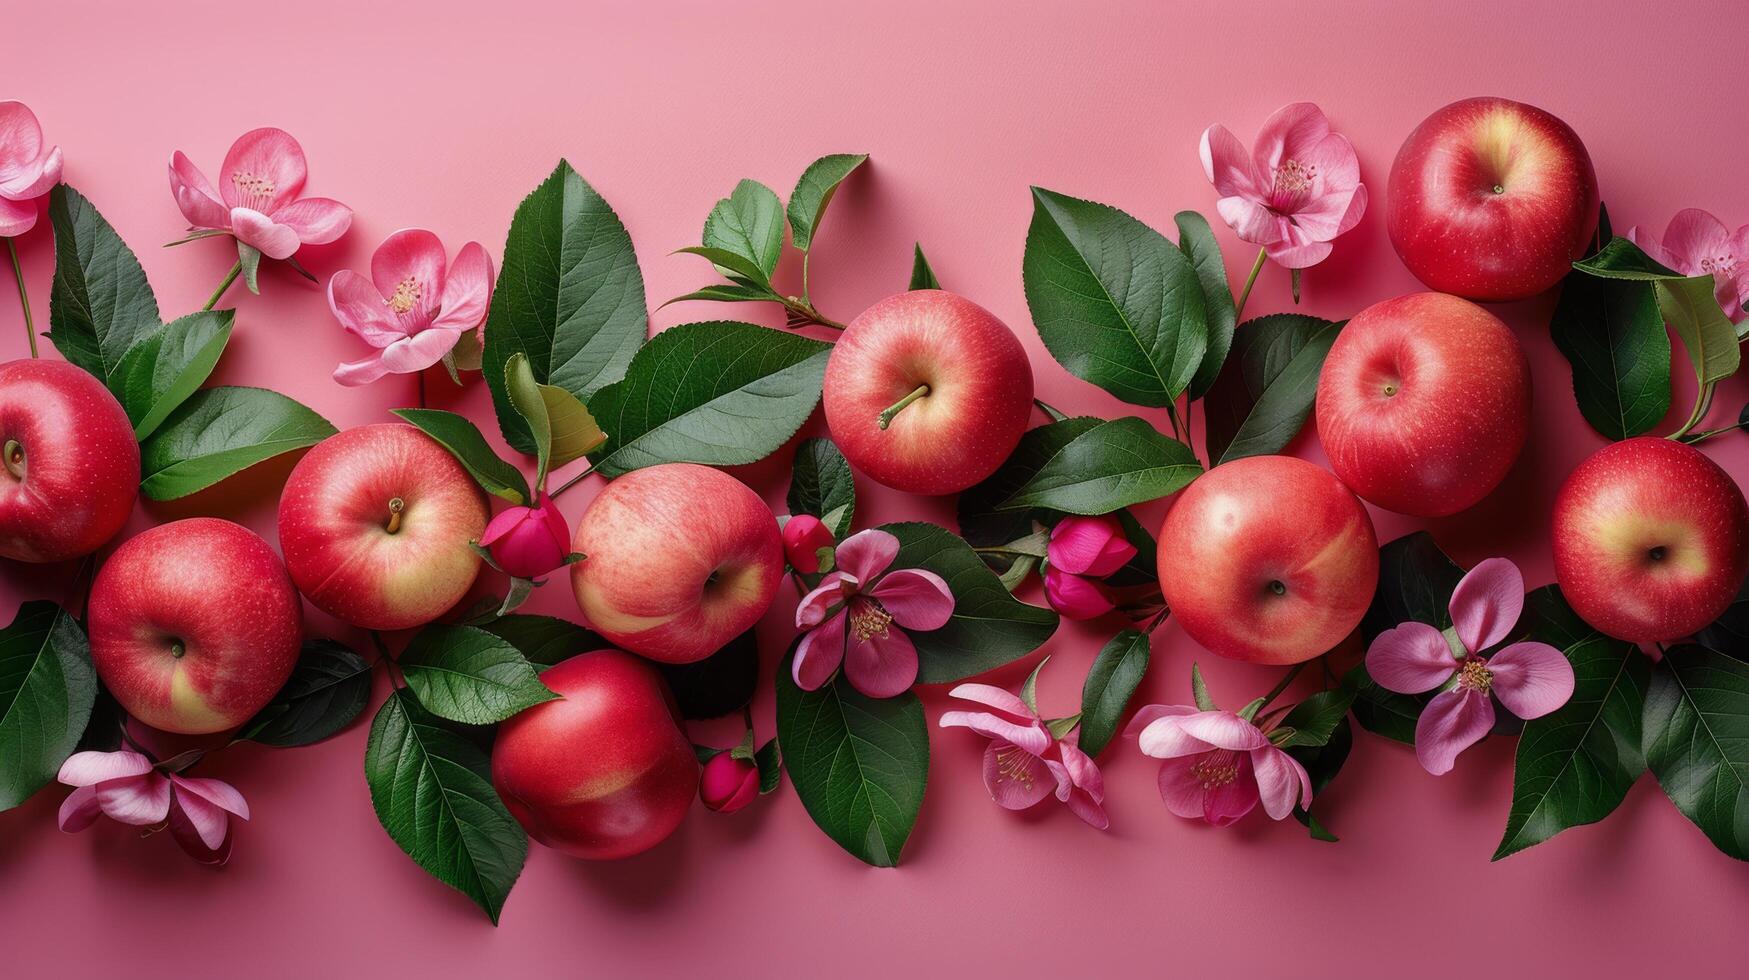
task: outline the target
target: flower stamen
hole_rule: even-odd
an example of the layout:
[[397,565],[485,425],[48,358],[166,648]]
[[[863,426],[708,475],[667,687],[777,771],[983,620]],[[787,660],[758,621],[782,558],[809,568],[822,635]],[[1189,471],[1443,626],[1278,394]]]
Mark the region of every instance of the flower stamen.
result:
[[1229,785],[1236,780],[1239,770],[1238,758],[1231,752],[1209,752],[1200,757],[1192,764],[1191,773],[1205,792]]
[[1296,160],[1290,159],[1275,168],[1274,175],[1275,179],[1274,184],[1276,190],[1285,193],[1300,193],[1310,189],[1317,176],[1317,167],[1303,164]]
[[877,637],[883,639],[888,637],[893,616],[876,602],[865,597],[858,601],[852,601],[848,616],[849,625],[858,640],[864,642]]
[[997,751],[998,771],[1002,776],[1019,784],[1026,789],[1033,785],[1034,777],[1027,761],[1033,756],[1013,744]]
[[1493,676],[1492,671],[1486,666],[1486,662],[1478,658],[1471,658],[1463,664],[1458,673],[1458,686],[1465,689],[1474,690],[1484,694],[1490,692]]
[[246,171],[236,171],[231,174],[231,180],[244,197],[243,205],[259,212],[276,191],[276,184],[272,179]]
[[407,276],[398,282],[393,293],[387,302],[392,311],[399,315],[406,315],[417,307],[422,297],[422,285],[412,276]]

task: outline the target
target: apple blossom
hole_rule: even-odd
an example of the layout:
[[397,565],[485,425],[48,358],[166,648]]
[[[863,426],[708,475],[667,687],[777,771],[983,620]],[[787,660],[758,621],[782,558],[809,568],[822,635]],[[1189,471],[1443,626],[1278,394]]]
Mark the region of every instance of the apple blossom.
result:
[[224,160],[217,189],[183,152],[175,151],[169,166],[170,186],[178,206],[194,231],[227,233],[271,259],[288,259],[304,244],[325,244],[339,239],[351,225],[352,209],[330,198],[298,198],[308,173],[302,146],[288,133],[276,128],[266,127],[248,131],[234,142]]
[[370,278],[345,269],[329,280],[328,298],[331,311],[344,328],[378,350],[371,356],[339,365],[334,374],[335,381],[347,386],[367,385],[389,373],[413,373],[435,365],[457,345],[463,334],[480,326],[486,317],[492,289],[492,263],[482,246],[472,241],[463,246],[447,269],[445,249],[435,234],[421,229],[403,229],[385,238],[372,256]]
[[1201,137],[1200,154],[1206,176],[1221,195],[1216,207],[1220,216],[1242,240],[1261,246],[1269,258],[1288,269],[1301,269],[1319,263],[1331,253],[1331,241],[1357,224],[1367,208],[1367,190],[1360,180],[1358,158],[1348,138],[1331,131],[1323,111],[1313,103],[1293,103],[1278,110],[1266,120],[1250,153],[1229,130],[1217,124],[1209,127]]
[[1733,233],[1716,217],[1703,210],[1691,208],[1679,211],[1670,222],[1661,240],[1636,226],[1624,236],[1636,244],[1653,260],[1687,276],[1713,275],[1715,295],[1722,309],[1734,324],[1745,320],[1745,303],[1749,303],[1749,225],[1742,226]]
[[905,630],[927,631],[942,628],[953,614],[954,598],[945,581],[931,571],[909,568],[888,571],[900,548],[899,538],[884,530],[868,529],[851,536],[835,548],[833,570],[801,600],[796,613],[796,627],[807,631],[797,648],[792,667],[794,680],[803,690],[815,690],[827,683],[842,665],[852,686],[869,697],[882,698],[898,695],[913,686],[918,670],[917,652]]
[[501,511],[488,523],[479,541],[480,545],[488,550],[499,569],[514,577],[533,580],[541,577],[563,566],[570,553],[570,532],[563,516],[547,493],[540,491],[534,507],[518,506]]
[[31,230],[38,220],[36,199],[47,193],[61,179],[62,153],[58,146],[45,147],[40,124],[29,108],[18,101],[0,101],[0,237],[5,239],[15,274],[32,358],[38,355],[35,330],[18,253],[12,239]]
[[753,759],[740,757],[731,751],[725,751],[711,757],[703,767],[699,790],[701,802],[710,810],[726,814],[733,813],[743,808],[759,795],[759,771]]
[[811,515],[792,515],[783,526],[781,535],[787,560],[796,571],[805,574],[816,574],[820,569],[819,549],[834,547],[835,539],[831,530],[818,518]]
[[1514,643],[1484,659],[1480,652],[1505,641],[1519,618],[1524,604],[1524,581],[1517,567],[1505,558],[1491,558],[1476,565],[1457,585],[1449,602],[1453,627],[1443,632],[1426,623],[1410,621],[1377,635],[1365,655],[1368,674],[1383,688],[1402,694],[1417,694],[1444,687],[1423,709],[1416,726],[1416,757],[1427,771],[1436,775],[1450,771],[1458,753],[1480,740],[1495,725],[1494,697],[1520,719],[1538,718],[1560,708],[1572,695],[1575,682],[1573,668],[1561,651],[1545,643],[1530,641]]
[[1121,524],[1112,514],[1090,517],[1072,516],[1062,519],[1051,530],[1044,577],[1047,602],[1062,615],[1073,620],[1093,619],[1114,609],[1114,601],[1096,580],[1113,574],[1135,557],[1137,550],[1126,538]]
[[1073,730],[1060,739],[1054,737],[1033,706],[1021,697],[991,685],[971,683],[956,686],[949,695],[986,706],[990,711],[949,711],[940,716],[939,727],[965,727],[990,739],[983,757],[983,779],[994,802],[1010,811],[1030,808],[1053,793],[1081,819],[1099,829],[1107,829],[1109,821],[1103,807],[1103,778],[1095,762],[1078,748],[1078,734]]
[[1137,739],[1142,753],[1163,760],[1157,782],[1162,799],[1174,814],[1220,826],[1231,825],[1261,803],[1270,819],[1282,820],[1296,808],[1309,806],[1313,795],[1310,778],[1302,764],[1272,742],[1251,720],[1229,711],[1201,710],[1191,706],[1154,704],[1140,708],[1123,734]]
[[59,828],[67,833],[79,832],[91,826],[100,814],[123,823],[159,830],[168,829],[180,847],[194,860],[210,864],[225,864],[231,852],[230,817],[250,818],[247,802],[232,785],[216,779],[183,776],[166,764],[156,763],[140,752],[124,750],[113,752],[87,751],[74,753],[62,765],[57,780],[75,788],[59,808]]

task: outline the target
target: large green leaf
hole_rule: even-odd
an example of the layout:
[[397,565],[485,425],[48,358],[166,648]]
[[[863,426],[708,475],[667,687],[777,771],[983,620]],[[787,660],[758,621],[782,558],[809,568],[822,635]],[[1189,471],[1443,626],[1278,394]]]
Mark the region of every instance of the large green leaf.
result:
[[798,446],[794,461],[791,482],[786,498],[790,515],[805,514],[816,516],[840,540],[849,535],[853,522],[856,499],[854,478],[847,460],[830,439],[807,439]]
[[543,670],[581,653],[605,648],[611,645],[606,639],[578,624],[555,617],[525,614],[513,614],[494,618],[477,627],[510,643],[532,664]]
[[664,331],[638,352],[622,381],[598,393],[588,406],[610,440],[593,456],[594,470],[609,478],[646,466],[681,461],[725,466],[757,462],[783,445],[806,421],[819,399],[830,344],[748,323],[719,321],[685,324]]
[[1210,459],[1216,463],[1281,452],[1300,431],[1313,408],[1321,367],[1343,324],[1300,314],[1276,314],[1249,321],[1236,332],[1232,353],[1205,400],[1207,448]]
[[284,453],[311,446],[336,433],[336,429],[316,412],[287,397],[267,389],[225,386],[200,390],[167,418],[162,426],[142,444],[142,492],[154,500],[174,499],[202,490],[248,467]]
[[1713,277],[1709,276],[1662,280],[1653,283],[1658,306],[1665,320],[1685,345],[1699,384],[1708,385],[1729,377],[1739,369],[1741,353],[1735,327],[1720,307],[1714,292]]
[[729,197],[718,201],[708,216],[702,232],[702,242],[706,249],[718,249],[744,260],[749,265],[717,263],[720,270],[730,277],[739,276],[759,285],[768,284],[781,256],[784,233],[784,212],[782,203],[772,190],[753,180],[741,180]]
[[1571,364],[1574,393],[1582,415],[1593,428],[1608,438],[1619,440],[1646,433],[1661,420],[1671,405],[1671,346],[1653,286],[1648,282],[1599,278],[1577,270],[1566,276],[1550,327],[1556,346]]
[[135,438],[142,441],[151,435],[177,407],[190,398],[213,371],[231,336],[235,310],[229,309],[191,313],[138,340],[125,354],[108,383],[134,424]]
[[1179,249],[1190,259],[1202,288],[1207,325],[1207,349],[1188,389],[1192,397],[1200,397],[1207,393],[1219,374],[1233,344],[1237,313],[1219,245],[1207,220],[1196,211],[1183,211],[1174,216],[1179,233]]
[[64,760],[75,750],[90,718],[98,686],[85,634],[72,616],[50,601],[31,601],[21,604],[12,623],[0,632],[0,811],[20,805],[55,776]]
[[776,722],[783,763],[803,805],[818,826],[848,852],[872,866],[895,867],[920,809],[927,779],[929,752],[927,724],[920,701],[911,691],[886,699],[871,699],[854,690],[841,673],[833,682],[811,693],[796,687],[787,656],[779,668],[776,683]]
[[1683,278],[1682,274],[1666,267],[1651,258],[1635,243],[1625,238],[1609,238],[1595,254],[1574,263],[1574,268],[1591,276],[1632,281],[1657,281]]
[[805,252],[810,251],[821,220],[834,194],[844,179],[868,159],[868,154],[834,154],[822,157],[808,166],[799,179],[788,205],[788,216],[791,227],[792,242],[796,249]]
[[1026,656],[1050,638],[1059,623],[1055,611],[1018,601],[964,540],[943,528],[929,523],[910,522],[882,525],[882,529],[898,536],[901,546],[892,568],[924,568],[944,578],[955,598],[954,612],[946,625],[934,631],[909,633],[920,660],[919,683],[948,683],[979,674]]
[[610,206],[564,161],[518,206],[511,224],[486,326],[482,371],[492,393],[501,430],[511,447],[531,455],[535,448],[527,425],[512,407],[504,381],[506,364],[513,353],[526,354],[537,382],[553,384],[587,402],[595,392],[621,378],[647,331],[647,311],[643,281],[629,235]]
[[56,261],[50,301],[50,338],[64,357],[107,383],[133,345],[161,328],[160,316],[152,290],[135,255],[91,203],[72,187],[61,183],[50,192],[49,216],[54,230]]
[[490,632],[469,626],[432,624],[416,635],[396,662],[421,704],[440,717],[468,724],[496,724],[534,705],[559,698],[540,682],[535,669],[514,644]]
[[313,744],[338,733],[360,715],[368,703],[371,689],[371,664],[345,645],[326,639],[306,639],[299,660],[288,681],[267,706],[242,726],[236,738],[281,747],[293,747]]
[[1642,720],[1650,671],[1649,661],[1634,644],[1607,637],[1578,619],[1555,586],[1548,586],[1527,596],[1528,637],[1559,647],[1574,667],[1575,691],[1563,708],[1526,722],[1517,745],[1512,802],[1505,830],[1493,858],[1497,860],[1544,841],[1565,829],[1601,820],[1615,810],[1646,766],[1642,751]]
[[[1426,531],[1418,531],[1389,542],[1380,549],[1380,578],[1375,596],[1359,627],[1364,641],[1369,643],[1380,633],[1411,620],[1426,623],[1442,630],[1450,626],[1449,600],[1465,570],[1450,560]],[[1361,663],[1344,680],[1355,692],[1353,713],[1364,729],[1412,745],[1416,720],[1433,693],[1418,695],[1396,694],[1376,684]]]
[[427,409],[397,409],[392,413],[418,428],[452,454],[484,490],[516,505],[525,505],[533,502],[527,483],[520,469],[496,455],[473,422],[456,413]]
[[1645,759],[1667,796],[1722,852],[1740,860],[1749,860],[1749,664],[1697,645],[1683,645],[1670,649],[1652,673],[1644,714]]
[[1128,403],[1153,407],[1169,406],[1194,378],[1209,343],[1202,286],[1192,262],[1164,236],[1120,210],[1034,187],[1034,212],[1025,247],[1023,278],[1027,301],[1042,341],[1055,358],[1074,375],[1106,389]]
[[1134,629],[1124,629],[1112,637],[1096,656],[1085,680],[1082,694],[1079,748],[1090,756],[1096,756],[1106,747],[1117,732],[1124,711],[1148,669],[1150,658],[1149,636]]
[[997,508],[1034,477],[1044,465],[1075,438],[1103,424],[1104,420],[1093,417],[1075,417],[1052,422],[1026,431],[1010,457],[989,477],[960,494],[957,507],[960,532],[972,545],[993,548],[1032,534],[1035,513],[1026,511],[1004,511]]
[[496,925],[506,897],[519,876],[527,855],[527,836],[507,810],[490,782],[490,760],[480,748],[444,727],[419,705],[409,690],[392,692],[373,720],[365,757],[365,773],[374,809],[388,835],[423,869],[478,903]]
[[1187,446],[1162,434],[1146,421],[1136,417],[1124,417],[1099,424],[1069,441],[999,506],[1005,510],[1044,508],[1080,515],[1098,515],[1166,496],[1184,488],[1202,472],[1201,464]]

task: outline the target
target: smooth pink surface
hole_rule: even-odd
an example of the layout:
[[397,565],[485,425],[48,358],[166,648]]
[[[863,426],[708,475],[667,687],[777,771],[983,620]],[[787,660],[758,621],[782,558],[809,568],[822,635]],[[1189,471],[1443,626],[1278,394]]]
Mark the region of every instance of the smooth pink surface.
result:
[[[355,227],[340,244],[299,250],[318,275],[362,267],[388,231],[414,225],[500,253],[513,206],[565,154],[614,205],[636,242],[652,306],[709,280],[705,262],[666,253],[695,242],[711,204],[747,176],[783,193],[816,154],[868,150],[874,159],[832,202],[810,271],[821,310],[843,320],[904,285],[917,239],[943,281],[1012,325],[1030,353],[1040,398],[1064,408],[1112,415],[1129,410],[1060,369],[1038,345],[1019,278],[1032,183],[1122,206],[1162,230],[1183,207],[1214,214],[1196,140],[1215,121],[1247,134],[1283,103],[1314,99],[1353,143],[1376,192],[1404,135],[1433,109],[1466,95],[1500,94],[1554,110],[1585,138],[1616,224],[1662,228],[1679,208],[1702,205],[1735,228],[1749,219],[1737,70],[1749,13],[1739,2],[1657,10],[1614,0],[1547,10],[1526,3],[1126,4],[964,3],[522,4],[317,4],[245,11],[234,5],[17,4],[0,45],[7,97],[27,101],[66,154],[66,174],[135,245],[168,314],[198,307],[236,256],[218,241],[160,249],[186,226],[163,184],[172,150],[216,162],[237,134],[260,124],[295,132],[310,158],[307,191],[357,207]],[[1484,961],[1519,976],[1740,975],[1749,870],[1719,854],[1644,777],[1611,819],[1490,865],[1508,811],[1513,741],[1487,740],[1446,777],[1427,776],[1408,748],[1360,736],[1347,770],[1319,799],[1336,846],[1254,815],[1223,831],[1171,816],[1156,793],[1157,764],[1120,739],[1101,757],[1111,829],[1100,834],[1057,805],[1016,815],[993,805],[979,775],[985,740],[933,727],[952,702],[939,687],[924,693],[934,756],[921,820],[897,872],[864,868],[814,829],[789,785],[728,818],[695,806],[673,839],[628,863],[585,865],[536,846],[496,931],[476,908],[414,867],[376,824],[362,775],[364,723],[313,749],[231,748],[197,771],[236,784],[252,807],[227,869],[196,868],[173,845],[106,822],[76,836],[56,831],[57,788],[0,817],[0,913],[10,974],[89,975],[127,961],[139,975],[387,973],[430,977],[522,974],[667,977],[1097,975],[1469,976]],[[1502,488],[1469,513],[1425,524],[1374,510],[1381,539],[1426,525],[1460,561],[1509,555],[1533,587],[1553,580],[1547,515],[1564,474],[1603,442],[1583,427],[1546,328],[1553,298],[1493,308],[1523,340],[1537,383],[1529,445]],[[345,427],[380,420],[415,399],[412,377],[347,391],[329,376],[359,345],[335,325],[319,288],[264,262],[261,297],[232,293],[241,315],[218,380],[283,388]],[[1419,287],[1391,250],[1377,209],[1304,276],[1304,310],[1337,317]],[[1188,662],[1199,658],[1217,699],[1236,708],[1280,675],[1203,653],[1168,625],[1137,703],[1189,703]],[[281,460],[195,499],[139,507],[129,529],[194,513],[238,518],[273,539],[274,496],[291,463]],[[1074,711],[1086,665],[1115,622],[1064,625],[1038,692],[1047,715]],[[951,502],[902,498],[861,479],[859,523],[952,516]],[[25,597],[67,598],[74,569],[0,565],[5,612]],[[52,246],[41,228],[20,241],[40,322],[45,322]],[[679,304],[653,313],[654,326],[727,315],[781,324],[776,309]],[[487,394],[477,383],[458,400],[435,369],[428,378],[434,407],[461,407],[491,428]],[[787,586],[760,628],[768,668],[794,632]],[[9,277],[0,276],[0,355],[26,351]],[[1285,273],[1267,268],[1249,305],[1252,314],[1292,309]],[[1728,436],[1706,448],[1740,480],[1749,475],[1749,436]],[[740,472],[781,505],[786,458]],[[537,592],[534,611],[575,613],[562,582]],[[1749,397],[1749,375],[1719,392],[1719,420]],[[1254,256],[1217,225],[1235,279]],[[362,644],[362,636],[312,612],[310,630]],[[559,500],[574,527],[595,482]],[[769,688],[754,706],[760,740],[772,734]],[[985,679],[1016,690],[1035,659]],[[741,735],[733,722],[695,735],[730,747]],[[1322,460],[1310,430],[1293,451]],[[779,277],[795,291],[800,269],[788,258]]]

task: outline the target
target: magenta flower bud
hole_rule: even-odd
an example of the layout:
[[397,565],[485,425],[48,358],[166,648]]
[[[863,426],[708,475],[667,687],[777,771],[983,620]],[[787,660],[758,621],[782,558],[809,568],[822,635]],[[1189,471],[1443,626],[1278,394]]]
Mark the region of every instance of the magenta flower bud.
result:
[[1045,573],[1045,593],[1050,606],[1066,618],[1073,620],[1086,620],[1096,618],[1112,610],[1115,604],[1096,581],[1064,571],[1053,565],[1047,565]]
[[700,797],[705,806],[714,811],[727,814],[739,811],[759,795],[759,772],[753,760],[735,757],[730,751],[724,751],[714,756],[704,765],[700,785]]
[[1060,521],[1052,530],[1047,552],[1048,563],[1058,569],[1075,575],[1102,578],[1115,572],[1134,558],[1138,551],[1125,537],[1122,526],[1114,515],[1103,515],[1094,517],[1070,516]]
[[548,494],[540,492],[535,507],[512,507],[501,512],[490,521],[478,543],[489,551],[500,569],[514,577],[528,579],[539,578],[561,567],[570,553],[570,534],[567,524]]
[[836,543],[833,533],[818,518],[811,515],[794,515],[784,524],[781,534],[787,560],[796,571],[805,574],[813,574],[819,571],[818,549],[833,547]]

